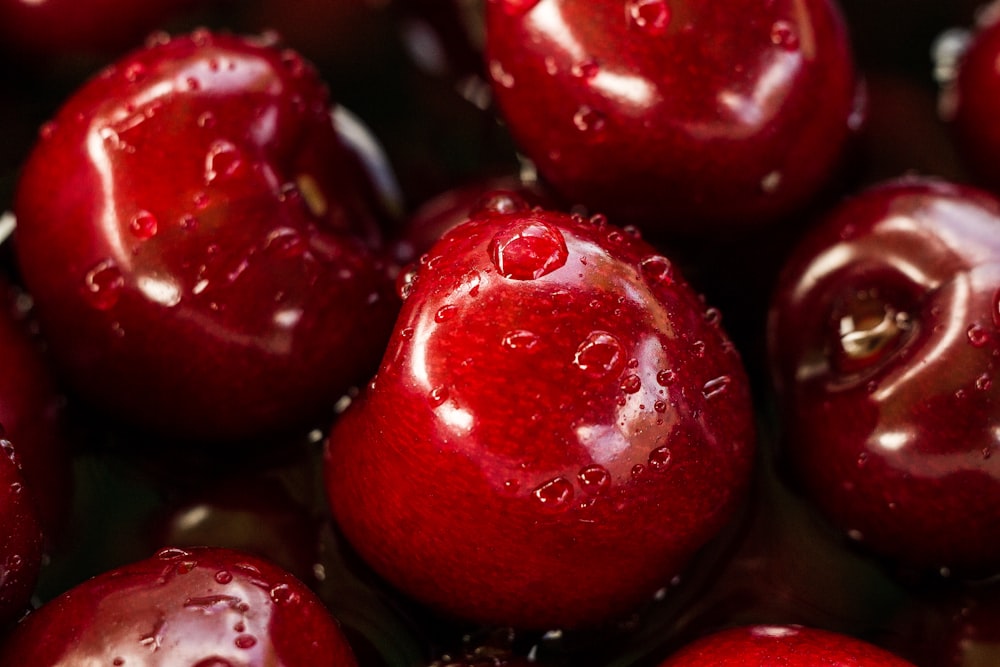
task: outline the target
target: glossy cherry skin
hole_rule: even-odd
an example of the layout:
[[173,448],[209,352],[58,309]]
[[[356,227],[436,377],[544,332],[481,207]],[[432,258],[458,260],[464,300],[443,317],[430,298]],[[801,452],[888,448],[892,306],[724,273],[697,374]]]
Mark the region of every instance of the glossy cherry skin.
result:
[[17,301],[20,295],[6,280],[0,279],[0,365],[4,370],[0,375],[0,419],[5,435],[14,445],[35,508],[49,538],[55,541],[68,516],[73,487],[71,469],[71,444],[67,430],[64,406],[65,400],[39,344],[30,334],[22,312],[18,311]]
[[213,548],[165,549],[153,557],[96,576],[42,606],[19,623],[0,650],[0,664],[48,666],[74,664],[131,665],[239,665],[248,667],[325,665],[354,667],[355,659],[337,623],[311,591],[291,575],[267,561],[235,551]]
[[498,107],[516,141],[542,175],[565,199],[605,213],[620,224],[637,223],[648,233],[683,232],[705,235],[721,228],[737,230],[787,214],[803,205],[824,185],[836,167],[853,124],[858,124],[855,72],[845,27],[836,6],[828,0],[769,0],[729,0],[711,3],[672,0],[491,0],[487,4],[486,56]]
[[746,491],[754,451],[754,428],[747,381],[738,355],[719,326],[718,319],[653,247],[609,224],[537,209],[503,214],[486,210],[450,231],[426,253],[416,273],[400,286],[406,300],[376,378],[333,427],[325,455],[326,484],[335,519],[353,546],[374,569],[409,595],[449,614],[476,621],[538,629],[600,624],[637,606],[674,577],[735,513]]
[[0,625],[9,621],[25,609],[34,589],[41,565],[43,550],[42,531],[21,468],[17,454],[8,440],[0,438],[0,534],[3,538],[0,542]]
[[1000,53],[1000,13],[995,11],[982,12],[983,22],[972,34],[954,73],[954,79],[946,84],[942,92],[941,107],[946,119],[950,121],[961,156],[975,176],[986,186],[995,191],[1000,189],[1000,124],[997,120],[1000,109],[1000,96],[997,92],[997,83],[1000,79],[995,63]]
[[881,185],[841,204],[795,251],[783,272],[771,306],[768,339],[772,369],[783,414],[787,454],[795,480],[837,527],[872,550],[909,569],[948,568],[968,574],[1000,572],[1000,457],[994,456],[1000,443],[1000,383],[994,381],[1000,359],[998,299],[1000,282],[1000,202],[984,192],[930,180],[904,180]]
[[773,665],[785,667],[817,667],[821,665],[841,665],[855,667],[914,667],[910,663],[882,649],[846,635],[794,625],[757,625],[724,630],[696,641],[661,663],[659,667],[763,667]]
[[25,284],[35,300],[42,331],[72,390],[116,418],[170,436],[205,440],[246,438],[296,428],[324,417],[347,386],[366,379],[377,364],[396,306],[383,268],[356,237],[378,235],[356,154],[341,142],[331,122],[328,94],[311,67],[295,54],[255,39],[200,32],[159,42],[119,61],[80,89],[46,127],[26,165],[16,195],[16,249]]
[[0,0],[0,42],[2,49],[23,55],[47,56],[60,55],[73,55],[89,52],[107,52],[138,45],[147,34],[169,17],[194,4],[198,0],[155,0],[138,3],[120,0]]

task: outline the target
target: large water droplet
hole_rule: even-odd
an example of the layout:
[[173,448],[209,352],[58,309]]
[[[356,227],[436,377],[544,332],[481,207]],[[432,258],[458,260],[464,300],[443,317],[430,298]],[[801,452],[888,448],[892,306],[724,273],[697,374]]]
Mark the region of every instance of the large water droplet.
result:
[[772,26],[770,34],[771,43],[789,51],[795,51],[799,45],[799,39],[794,26],[790,23],[786,21],[776,21]]
[[673,268],[671,262],[665,257],[658,255],[653,255],[645,258],[640,262],[639,266],[641,274],[650,286],[669,286],[673,281]]
[[501,274],[507,278],[519,280],[528,280],[540,278],[563,266],[567,262],[568,252],[564,237],[559,230],[542,221],[529,219],[516,222],[505,227],[494,236],[489,245],[490,258]]
[[630,0],[626,5],[628,15],[636,26],[648,33],[654,35],[663,34],[670,23],[670,10],[665,0]]
[[620,342],[612,334],[601,331],[593,331],[579,345],[574,358],[574,364],[582,371],[594,377],[602,377],[618,371],[624,363],[624,351]]
[[968,327],[967,334],[968,339],[971,344],[976,347],[983,347],[989,340],[989,334],[987,330],[978,324],[973,324]]
[[703,394],[707,400],[719,395],[726,391],[732,381],[731,377],[727,375],[723,375],[707,381],[703,387]]
[[278,584],[270,589],[269,594],[272,600],[278,604],[293,604],[299,601],[299,595],[291,587],[286,584]]
[[217,583],[225,585],[229,583],[234,579],[231,573],[225,570],[220,570],[215,573],[214,578]]
[[438,323],[443,323],[452,319],[458,314],[458,307],[453,305],[443,305],[435,314],[434,320]]
[[243,634],[235,638],[234,643],[239,649],[249,649],[256,645],[257,640],[253,635]]
[[100,310],[107,310],[113,307],[118,301],[124,285],[124,279],[120,270],[112,260],[107,259],[100,262],[85,274],[84,281],[84,296],[92,306]]
[[523,330],[514,330],[506,332],[502,340],[502,344],[504,348],[513,351],[518,351],[531,352],[536,350],[539,342],[539,336],[531,331]]
[[641,380],[636,374],[630,374],[623,379],[620,386],[622,391],[628,394],[635,394],[640,390],[642,385]]
[[649,468],[654,472],[663,472],[669,467],[672,455],[670,449],[666,446],[661,446],[651,451],[648,457]]
[[532,496],[544,507],[548,509],[558,509],[567,505],[572,499],[574,494],[572,483],[562,477],[557,477],[542,484],[532,491]]
[[595,494],[603,492],[610,486],[611,480],[611,476],[608,470],[602,466],[594,464],[583,468],[578,474],[579,481],[584,491],[591,494]]
[[157,234],[158,228],[158,222],[156,217],[151,213],[147,211],[140,211],[129,221],[129,230],[135,237],[141,240],[148,240]]
[[217,179],[235,176],[243,169],[244,161],[240,150],[230,142],[222,140],[216,140],[211,146],[206,156],[204,164],[204,177],[206,184],[211,183]]
[[430,402],[433,407],[437,407],[443,404],[447,400],[449,393],[448,388],[442,385],[432,389],[429,395]]

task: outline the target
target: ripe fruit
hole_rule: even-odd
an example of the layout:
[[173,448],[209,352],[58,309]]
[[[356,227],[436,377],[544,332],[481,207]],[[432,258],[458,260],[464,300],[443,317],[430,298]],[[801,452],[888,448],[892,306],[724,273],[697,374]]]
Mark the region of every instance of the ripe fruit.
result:
[[31,499],[20,471],[20,466],[11,443],[4,439],[0,439],[0,536],[4,536],[0,543],[0,624],[4,624],[25,608],[34,588],[42,560],[42,534]]
[[310,590],[289,574],[266,561],[226,549],[201,548],[188,550],[164,549],[154,557],[101,574],[44,605],[21,621],[0,649],[0,665],[36,665],[95,664],[119,666],[157,664],[212,666],[229,665],[303,667],[313,665],[354,667],[355,659],[337,624]]
[[1000,351],[998,299],[1000,295],[1000,201],[973,189],[927,180],[904,180],[881,185],[843,203],[793,254],[782,276],[771,307],[768,337],[773,374],[783,411],[788,459],[804,491],[842,532],[898,564],[918,568],[948,568],[969,573],[1000,572],[1000,457],[994,456],[1000,441],[1000,384],[995,379]]
[[638,223],[649,233],[678,232],[705,234],[723,227],[734,231],[800,209],[824,184],[834,171],[852,127],[859,124],[854,66],[846,31],[837,7],[828,0],[729,0],[714,3],[654,0],[493,0],[486,5],[487,33],[486,56],[497,104],[513,136],[547,182],[565,198],[608,214],[614,221]]
[[376,236],[356,155],[341,143],[331,123],[328,95],[311,67],[293,52],[279,50],[263,40],[200,32],[154,44],[121,60],[81,88],[46,127],[24,170],[16,197],[18,261],[52,352],[74,390],[110,415],[164,435],[200,439],[238,439],[305,427],[313,420],[324,419],[344,389],[368,376],[377,361],[395,304],[385,293],[385,273],[355,235]]
[[665,259],[646,243],[598,218],[590,220],[542,210],[503,212],[484,209],[443,236],[400,289],[407,297],[377,377],[333,427],[325,457],[326,481],[334,516],[350,542],[376,571],[410,595],[447,613],[483,622],[537,628],[594,625],[636,607],[685,568],[697,551],[734,515],[746,489],[753,459],[754,427],[747,383],[738,355],[720,328],[718,311],[707,308]]
[[774,665],[785,667],[817,667],[821,665],[841,665],[855,667],[913,667],[910,663],[879,648],[845,635],[797,626],[770,626],[762,625],[728,629],[701,639],[689,645],[673,656],[661,663],[659,667],[740,667]]

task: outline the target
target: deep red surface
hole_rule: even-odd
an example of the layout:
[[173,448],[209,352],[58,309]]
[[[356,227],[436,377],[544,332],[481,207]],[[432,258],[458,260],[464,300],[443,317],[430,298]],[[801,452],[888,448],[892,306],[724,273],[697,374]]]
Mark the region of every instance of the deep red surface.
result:
[[0,438],[0,537],[0,625],[11,620],[26,607],[34,588],[41,564],[43,543],[41,529],[23,476],[20,471],[19,461],[9,441]]
[[77,91],[43,133],[24,170],[16,198],[18,259],[52,352],[75,390],[115,417],[165,434],[204,439],[244,438],[301,426],[324,415],[349,384],[364,380],[377,363],[396,302],[385,290],[385,273],[354,235],[377,235],[356,156],[341,144],[330,123],[328,95],[311,67],[292,52],[270,47],[259,40],[201,32],[156,44],[121,60]]
[[845,202],[800,246],[785,269],[770,312],[769,341],[772,365],[784,416],[788,454],[795,478],[839,529],[895,562],[916,568],[948,568],[968,572],[996,572],[1000,567],[1000,457],[996,456],[1000,431],[1000,384],[995,379],[999,357],[1000,203],[986,193],[938,182],[910,180],[888,183]]
[[725,630],[696,641],[662,663],[659,667],[769,667],[774,664],[783,667],[818,667],[822,665],[860,667],[913,667],[910,663],[874,646],[848,636],[799,626],[769,626],[761,625]]
[[968,47],[960,61],[955,80],[944,95],[942,106],[953,126],[957,146],[972,171],[981,182],[995,190],[1000,189],[1000,124],[997,120],[1000,115],[1000,95],[997,91],[997,84],[1000,79],[996,64],[1000,51],[1000,13],[994,7],[989,20],[975,29]]
[[6,280],[0,279],[0,369],[0,422],[6,437],[14,443],[30,497],[49,538],[56,539],[69,513],[72,490],[71,465],[71,446],[66,429],[63,397],[55,382],[38,342],[29,335],[25,323],[16,319],[13,303],[14,292]]
[[573,203],[582,203],[620,223],[637,221],[648,231],[709,233],[720,228],[738,229],[791,212],[812,197],[834,171],[853,123],[859,123],[854,67],[845,27],[835,5],[827,0],[728,0],[713,3],[657,0],[493,0],[487,3],[487,62],[499,108],[515,139],[554,188]]
[[753,456],[754,428],[746,378],[737,354],[719,327],[717,311],[707,307],[651,246],[610,225],[543,211],[500,214],[487,211],[449,232],[427,254],[414,279],[400,288],[409,295],[376,379],[333,428],[326,457],[327,487],[336,519],[353,545],[374,568],[405,591],[436,608],[473,620],[540,628],[576,626],[602,622],[638,605],[667,583],[733,515],[745,492]]
[[139,2],[124,0],[0,0],[0,48],[22,55],[72,55],[84,52],[106,52],[139,45],[148,33],[181,10],[196,4],[198,0],[146,0]]
[[241,666],[255,667],[355,666],[352,653],[336,622],[310,590],[287,572],[261,559],[230,550],[205,548],[187,550],[165,549],[152,558],[109,571],[83,583],[50,602],[21,621],[0,652],[0,665],[30,665],[99,664],[112,666],[143,665]]

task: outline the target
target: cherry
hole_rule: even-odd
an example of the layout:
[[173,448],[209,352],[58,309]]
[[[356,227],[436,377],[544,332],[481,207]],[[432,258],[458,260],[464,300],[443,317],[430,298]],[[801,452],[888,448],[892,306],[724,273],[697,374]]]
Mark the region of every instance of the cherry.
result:
[[3,49],[23,55],[47,56],[58,55],[75,55],[85,52],[108,52],[136,45],[152,30],[169,17],[194,4],[198,0],[156,0],[137,3],[120,0],[0,0],[0,43]]
[[10,441],[0,438],[0,535],[4,536],[0,544],[0,625],[11,620],[25,608],[33,591],[41,566],[43,547],[42,532],[24,478],[21,474],[20,464]]
[[782,409],[788,460],[804,491],[842,532],[899,565],[920,570],[946,568],[972,574],[1000,571],[1000,461],[994,454],[998,445],[1000,386],[994,379],[1000,351],[998,299],[1000,280],[1000,202],[983,192],[938,181],[912,179],[885,183],[843,203],[797,248],[783,272],[771,306],[768,338],[774,379]]
[[268,40],[202,32],[158,42],[119,61],[80,89],[49,124],[25,166],[15,202],[17,217],[16,248],[25,283],[35,301],[42,330],[72,390],[115,418],[167,435],[204,440],[257,437],[281,430],[301,429],[326,416],[339,395],[374,369],[396,303],[387,295],[385,271],[356,237],[375,238],[377,231],[356,153],[339,139],[330,118],[328,95],[312,67],[292,51],[275,48]]
[[655,0],[490,0],[486,7],[486,57],[498,106],[513,136],[544,178],[566,199],[606,213],[614,220],[639,224],[649,233],[666,231],[705,234],[721,228],[738,230],[797,210],[816,194],[835,170],[849,134],[862,118],[855,104],[856,80],[846,29],[836,6],[827,0],[790,1],[731,0],[713,3]]
[[743,667],[749,665],[764,665],[779,664],[785,667],[813,667],[819,665],[850,665],[854,667],[913,667],[910,663],[879,648],[846,635],[793,625],[756,625],[720,631],[694,642],[660,664],[660,667]]
[[956,54],[951,50],[938,47],[938,74],[944,79],[940,105],[945,118],[949,120],[953,129],[957,147],[966,163],[978,179],[993,190],[1000,189],[998,170],[1000,166],[1000,124],[996,120],[1000,107],[1000,96],[995,91],[999,76],[995,64],[1000,52],[1000,5],[988,5],[992,10],[982,12],[979,27],[969,35],[965,35],[959,49],[961,53],[955,62],[949,62],[947,58],[955,58]]
[[650,245],[598,217],[591,220],[543,210],[503,212],[487,208],[443,236],[399,287],[407,298],[377,376],[335,425],[328,441],[325,464],[327,488],[334,516],[350,542],[375,570],[411,596],[449,614],[476,621],[540,629],[600,624],[637,606],[669,582],[734,515],[747,487],[754,449],[754,427],[746,377],[736,351],[719,326],[718,312],[705,306],[666,259]]
[[187,550],[167,548],[150,558],[96,576],[44,605],[21,621],[0,650],[0,665],[100,664],[107,665],[155,664],[284,666],[327,665],[355,666],[355,659],[337,624],[313,593],[293,576],[267,561],[228,549],[202,548]]

